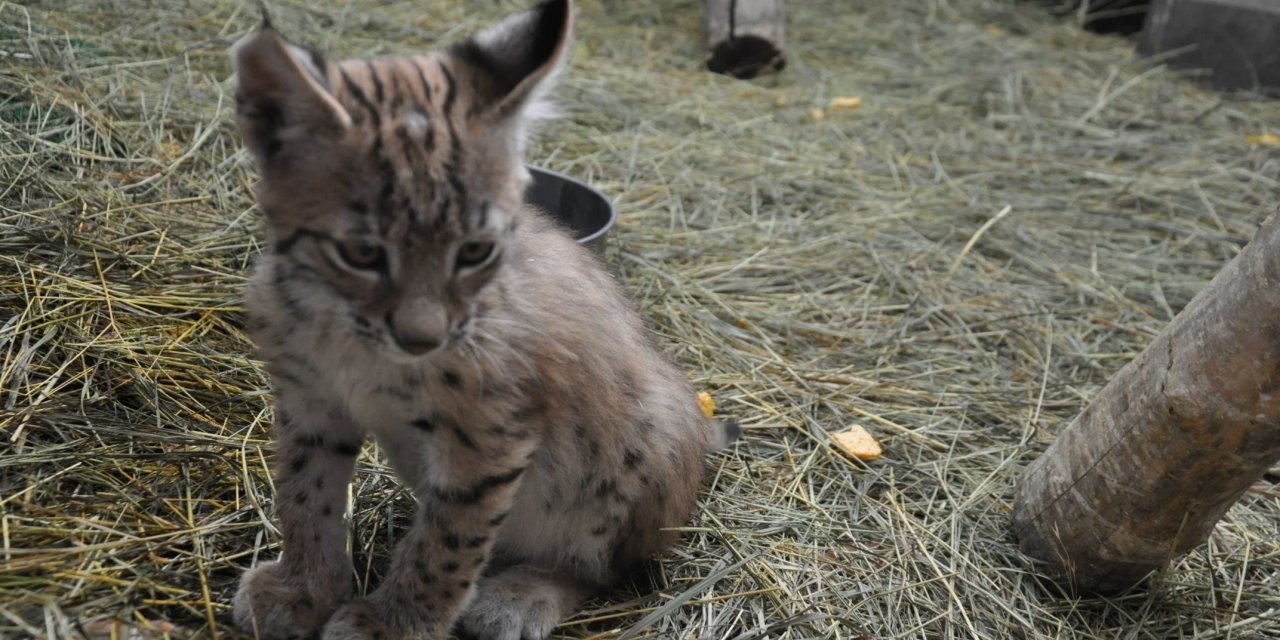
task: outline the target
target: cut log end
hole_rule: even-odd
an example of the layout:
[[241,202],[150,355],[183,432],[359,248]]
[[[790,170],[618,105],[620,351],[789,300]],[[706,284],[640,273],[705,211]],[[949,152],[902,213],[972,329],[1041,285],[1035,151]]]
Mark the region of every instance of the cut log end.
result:
[[782,70],[785,66],[785,25],[784,0],[704,0],[704,34],[709,56],[707,66],[711,71],[745,79]]
[[1106,596],[1116,594],[1141,585],[1153,574],[1153,566],[1146,562],[1134,563],[1101,556],[1096,549],[1069,544],[1044,529],[1043,524],[1029,517],[1026,507],[1014,510],[1011,528],[1022,552],[1033,560],[1035,569],[1069,596],[1076,597],[1085,594]]
[[708,69],[714,72],[728,75],[741,79],[750,79],[765,73],[781,71],[785,66],[785,58],[782,52],[772,43],[760,37],[749,35],[720,42],[713,47],[707,65]]

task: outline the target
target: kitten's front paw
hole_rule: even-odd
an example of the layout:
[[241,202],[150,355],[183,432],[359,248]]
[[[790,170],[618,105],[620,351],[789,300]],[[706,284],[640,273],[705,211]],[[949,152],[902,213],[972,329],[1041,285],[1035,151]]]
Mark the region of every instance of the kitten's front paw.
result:
[[335,613],[324,628],[321,640],[388,640],[398,637],[376,612],[369,600],[362,598],[351,601]]
[[341,579],[320,586],[319,590],[289,578],[279,562],[267,562],[247,571],[241,579],[233,604],[233,616],[237,625],[245,631],[265,639],[300,638],[317,633],[350,592],[350,579]]
[[458,621],[457,629],[463,636],[478,640],[545,640],[559,623],[565,614],[560,598],[557,593],[548,591],[535,585],[505,580],[501,576],[479,583],[475,597]]

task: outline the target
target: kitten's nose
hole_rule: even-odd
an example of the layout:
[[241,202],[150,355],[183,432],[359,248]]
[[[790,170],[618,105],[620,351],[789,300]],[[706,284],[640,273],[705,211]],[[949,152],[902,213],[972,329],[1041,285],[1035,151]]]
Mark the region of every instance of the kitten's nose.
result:
[[448,326],[447,314],[442,305],[425,303],[420,301],[411,301],[388,313],[386,319],[389,331],[399,348],[412,355],[422,355],[439,347],[443,342]]

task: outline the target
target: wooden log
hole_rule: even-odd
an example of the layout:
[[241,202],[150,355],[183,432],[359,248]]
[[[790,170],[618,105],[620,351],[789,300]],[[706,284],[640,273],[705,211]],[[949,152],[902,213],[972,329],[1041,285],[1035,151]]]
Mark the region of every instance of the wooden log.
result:
[[1109,593],[1131,587],[1173,559],[1201,543],[1228,508],[1280,458],[1280,215],[1278,211],[1264,222],[1255,238],[1187,305],[1141,355],[1120,370],[1091,403],[1025,471],[1015,494],[1012,525],[1025,553],[1043,562],[1050,576],[1075,592]]
[[781,71],[785,65],[785,37],[784,0],[704,0],[704,33],[710,56],[707,65],[711,71],[745,79],[752,78],[762,73]]

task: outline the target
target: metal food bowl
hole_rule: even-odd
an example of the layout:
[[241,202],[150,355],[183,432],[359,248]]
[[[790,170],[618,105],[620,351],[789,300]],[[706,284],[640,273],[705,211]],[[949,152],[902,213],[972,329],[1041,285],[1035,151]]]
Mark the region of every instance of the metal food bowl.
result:
[[532,166],[527,166],[533,179],[526,193],[526,202],[544,211],[570,232],[578,244],[585,246],[600,256],[604,254],[606,234],[616,221],[617,213],[611,201],[598,191],[575,179],[556,172]]

